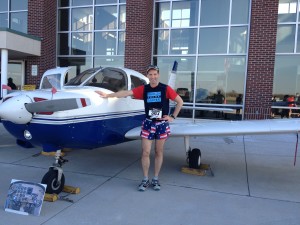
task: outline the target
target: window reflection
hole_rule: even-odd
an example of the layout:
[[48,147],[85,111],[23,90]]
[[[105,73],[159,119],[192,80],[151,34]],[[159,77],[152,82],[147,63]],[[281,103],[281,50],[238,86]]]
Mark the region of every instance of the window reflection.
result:
[[94,54],[97,55],[115,55],[116,53],[116,40],[117,42],[116,36],[116,32],[108,31],[110,32],[95,32],[95,50]]
[[246,53],[247,51],[247,27],[231,27],[230,37],[229,50],[230,53]]
[[278,22],[294,22],[296,21],[297,11],[297,0],[280,0],[278,8]]
[[228,32],[228,28],[226,27],[220,27],[216,28],[214,27],[212,28],[201,28],[200,30],[199,45],[199,53],[202,54],[208,54],[223,53],[227,53],[227,48]]
[[110,67],[108,66],[115,67],[123,67],[124,65],[124,57],[120,56],[97,56],[95,57],[94,58],[94,67],[100,67],[98,66],[106,67]]
[[79,33],[72,33],[72,54],[75,55],[88,55],[92,54],[92,33],[81,33],[77,32]]
[[239,57],[221,56],[208,56],[206,57],[200,57],[199,56],[196,89],[197,87],[196,96],[196,103],[211,103],[220,104],[216,97],[219,90],[224,96],[226,100],[226,104],[236,104],[236,97],[240,94],[244,94],[245,70],[246,60],[244,56]]
[[284,95],[296,95],[296,93],[300,93],[300,66],[299,64],[300,60],[300,56],[298,55],[277,55],[275,61],[275,69],[273,87],[273,95],[275,95],[279,100],[283,100]]
[[155,27],[162,28],[169,28],[170,26],[170,3],[156,3],[156,10],[157,14],[158,14],[156,18]]
[[4,27],[7,28],[8,26],[8,13],[0,13],[0,27]]
[[161,55],[168,54],[169,42],[169,30],[158,30],[156,31],[155,32],[155,50],[154,54],[159,54]]
[[295,32],[296,26],[294,25],[278,25],[277,29],[276,50],[277,53],[289,53],[294,52],[295,36]]
[[10,28],[14,30],[21,31],[19,32],[27,33],[27,12],[17,12],[15,13],[11,13],[10,16]]
[[249,10],[249,0],[232,0],[232,8],[231,23],[234,24],[248,24]]
[[200,24],[203,25],[217,25],[228,24],[229,22],[229,16],[230,0],[221,0],[223,1],[217,0],[202,0],[201,9],[201,15]]
[[22,10],[28,10],[28,0],[21,0],[23,1],[17,0],[10,0],[10,5],[11,3],[10,9],[11,11]]
[[198,19],[198,2],[200,1],[186,1],[184,2],[175,2],[173,3],[172,14],[172,27],[186,27],[193,26],[197,25]]
[[171,39],[170,54],[184,54],[182,55],[189,54],[193,54],[197,51],[195,51],[196,45],[196,38],[197,30],[195,29],[179,29],[175,30],[171,30]]
[[117,27],[117,7],[115,6],[107,6],[105,7],[96,7],[95,10],[95,30],[101,30],[116,29]]
[[72,9],[72,31],[91,31],[93,28],[93,13],[92,8],[75,8],[77,9]]

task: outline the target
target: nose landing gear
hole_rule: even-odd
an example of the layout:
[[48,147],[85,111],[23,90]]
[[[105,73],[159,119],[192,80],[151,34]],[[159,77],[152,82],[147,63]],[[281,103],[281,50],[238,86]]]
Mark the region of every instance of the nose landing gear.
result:
[[56,152],[55,159],[55,163],[50,167],[48,172],[46,173],[42,179],[41,183],[45,184],[47,185],[46,192],[46,193],[51,194],[56,193],[54,194],[59,194],[63,190],[65,182],[65,177],[63,173],[62,165],[67,162],[69,161],[67,160],[62,158],[61,154],[61,150],[57,150]]

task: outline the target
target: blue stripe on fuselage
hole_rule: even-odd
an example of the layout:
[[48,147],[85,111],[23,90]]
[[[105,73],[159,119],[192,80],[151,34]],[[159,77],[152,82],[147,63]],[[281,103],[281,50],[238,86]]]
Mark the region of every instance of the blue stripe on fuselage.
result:
[[138,115],[123,117],[116,117],[108,119],[104,119],[102,118],[97,120],[95,116],[92,121],[90,117],[84,119],[87,121],[81,122],[75,122],[77,119],[69,120],[70,123],[58,124],[53,120],[51,124],[39,123],[31,123],[24,125],[15,124],[8,121],[2,121],[4,126],[7,130],[10,133],[18,139],[26,141],[24,137],[24,130],[28,130],[32,135],[31,144],[36,145],[49,145],[56,146],[59,148],[72,148],[89,149],[121,143],[128,140],[124,137],[125,133],[132,128],[140,126],[143,119],[145,117],[143,113]]

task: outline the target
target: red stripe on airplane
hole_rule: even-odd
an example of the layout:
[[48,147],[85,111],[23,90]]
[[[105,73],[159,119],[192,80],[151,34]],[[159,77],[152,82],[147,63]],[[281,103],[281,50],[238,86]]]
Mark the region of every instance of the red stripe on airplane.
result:
[[83,98],[80,99],[82,106],[82,107],[86,107],[87,105],[86,100]]

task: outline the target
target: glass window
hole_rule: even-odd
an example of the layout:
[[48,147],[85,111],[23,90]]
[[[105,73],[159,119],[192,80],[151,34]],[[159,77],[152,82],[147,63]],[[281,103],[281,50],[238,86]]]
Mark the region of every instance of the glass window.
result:
[[204,57],[199,57],[198,63],[198,67],[196,89],[196,103],[214,103],[218,104],[218,98],[215,98],[219,91],[224,96],[226,100],[226,104],[235,104],[237,95],[244,93],[245,73],[246,66],[246,60],[245,56],[238,57],[228,56],[208,56]]
[[11,11],[20,10],[28,10],[28,0],[21,0],[23,1],[17,0],[10,0],[11,5],[11,9],[10,9]]
[[77,75],[86,70],[91,68],[92,66],[92,61],[91,57],[78,57],[74,58],[70,57],[59,57],[58,60],[58,66],[63,67],[71,67],[71,70],[69,70],[68,74],[66,82],[73,78]]
[[58,6],[61,7],[68,7],[70,3],[69,4],[69,0],[59,0],[58,2]]
[[281,0],[279,1],[278,10],[278,22],[296,22],[297,2],[297,0]]
[[75,55],[91,55],[92,53],[92,40],[93,38],[92,33],[72,33],[72,45],[71,43],[72,49],[72,54]]
[[178,67],[176,79],[175,90],[179,88],[187,88],[189,93],[186,94],[187,97],[193,87],[194,78],[195,58],[196,57],[184,57],[179,56],[175,57],[155,57],[154,60],[154,64],[159,66],[160,72],[160,81],[167,84],[168,82],[170,72],[172,69],[175,60],[176,61],[178,62]]
[[300,56],[298,55],[277,55],[275,61],[275,70],[273,86],[273,95],[275,95],[278,99],[282,100],[284,95],[295,95],[296,93],[300,93]]
[[117,7],[115,6],[108,6],[104,7],[95,7],[95,30],[103,30],[116,29],[117,27]]
[[200,25],[221,25],[228,24],[229,22],[229,12],[230,0],[221,0],[223,1],[217,0],[202,0],[201,9],[201,14]]
[[118,0],[96,0],[96,4],[112,4],[117,3]]
[[170,54],[193,54],[196,52],[195,47],[196,49],[197,33],[197,29],[178,29],[174,30],[171,30],[171,39]]
[[58,34],[58,54],[61,55],[69,55],[69,51],[68,34],[66,33],[61,33],[63,34]]
[[120,9],[119,14],[119,29],[125,29],[126,27],[126,7],[125,5],[121,5],[119,11]]
[[10,13],[10,27],[11,29],[25,33],[27,33],[27,12],[17,12],[15,13]]
[[8,28],[8,13],[0,13],[0,27],[3,27]]
[[199,45],[199,53],[202,54],[207,54],[226,53],[227,51],[228,29],[227,27],[222,27],[214,28],[216,27],[212,28],[201,28],[200,30]]
[[69,29],[69,9],[60,9],[58,12],[58,31],[68,31]]
[[297,53],[300,53],[300,32],[299,31],[300,31],[298,27],[298,31],[297,37],[298,35],[297,40],[297,50],[296,48]]
[[118,53],[116,54],[120,55],[124,55],[125,53],[125,45],[126,33],[124,32],[119,32],[119,36],[118,49]]
[[154,42],[155,40],[154,54],[156,54],[163,55],[168,54],[169,41],[169,30],[156,30],[155,33],[155,37]]
[[93,9],[91,8],[74,8],[76,9],[72,9],[72,31],[92,31],[93,27]]
[[230,53],[246,53],[247,51],[247,39],[248,35],[247,34],[247,29],[249,29],[245,26],[246,27],[231,27],[230,37],[229,50]]
[[185,1],[183,2],[173,2],[172,11],[172,27],[183,27],[196,26],[198,22],[198,5],[199,1]]
[[94,54],[97,55],[116,55],[116,40],[117,42],[116,32],[114,31],[111,31],[107,32],[95,32],[95,49]]
[[278,25],[277,29],[276,52],[279,53],[290,53],[294,52],[295,36],[295,25]]
[[158,15],[156,17],[155,27],[160,28],[169,28],[170,26],[170,3],[156,3],[156,11]]
[[0,11],[8,11],[8,1],[0,1]]
[[249,11],[249,0],[232,0],[232,7],[231,24],[246,24],[248,23]]
[[88,5],[92,5],[93,4],[93,0],[72,0],[72,6],[77,6]]
[[107,67],[124,67],[124,57],[120,56],[97,56],[95,57],[94,58],[94,67],[100,67],[98,66]]

